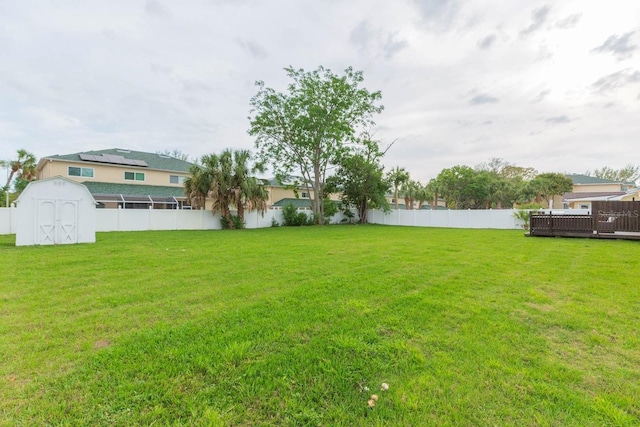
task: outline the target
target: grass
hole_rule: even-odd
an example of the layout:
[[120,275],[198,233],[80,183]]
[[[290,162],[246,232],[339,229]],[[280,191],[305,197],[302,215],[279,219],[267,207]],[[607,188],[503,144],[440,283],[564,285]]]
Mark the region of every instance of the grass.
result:
[[[3,265],[0,284],[0,425],[324,425],[329,426],[388,425],[631,426],[640,424],[640,289],[637,264],[640,254],[639,242],[580,239],[524,238],[523,232],[370,226],[334,226],[231,231],[98,233],[95,245],[14,247],[15,236],[0,236],[0,257]],[[366,403],[374,392],[380,397],[372,409]],[[390,384],[387,391],[380,390],[382,382]]]

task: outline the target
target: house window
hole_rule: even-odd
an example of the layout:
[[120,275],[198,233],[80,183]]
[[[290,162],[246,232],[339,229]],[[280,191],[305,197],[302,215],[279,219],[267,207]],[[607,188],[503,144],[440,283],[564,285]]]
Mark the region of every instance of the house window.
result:
[[185,177],[183,176],[174,175],[170,175],[170,183],[173,184],[183,184],[185,179]]
[[140,181],[144,181],[145,179],[145,174],[141,172],[133,172],[125,171],[124,174],[124,179],[127,180]]
[[301,195],[302,198],[309,198],[310,196],[308,192],[302,192]]
[[76,167],[69,166],[68,169],[68,175],[71,176],[84,177],[89,178],[93,178],[94,176],[94,169],[92,168]]

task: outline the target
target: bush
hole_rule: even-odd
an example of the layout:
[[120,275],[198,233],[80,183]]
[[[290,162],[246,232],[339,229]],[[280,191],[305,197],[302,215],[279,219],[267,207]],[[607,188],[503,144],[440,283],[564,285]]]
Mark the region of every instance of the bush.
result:
[[530,215],[532,211],[537,210],[542,208],[539,204],[535,204],[529,203],[531,204],[526,204],[518,206],[517,210],[514,211],[513,216],[515,219],[521,221],[522,228],[528,231],[530,227]]
[[345,208],[342,213],[343,213],[344,217],[346,217],[341,220],[342,223],[353,224],[355,223],[355,215],[349,208]]
[[329,219],[338,213],[338,203],[328,198],[323,199],[324,211],[324,216],[325,220],[331,220]]
[[285,205],[282,210],[283,214],[283,226],[292,226],[313,225],[313,217],[309,218],[304,212],[298,212],[297,208],[291,203]]
[[240,218],[238,215],[230,215],[229,217],[225,217],[223,216],[220,220],[222,229],[243,229],[245,224]]

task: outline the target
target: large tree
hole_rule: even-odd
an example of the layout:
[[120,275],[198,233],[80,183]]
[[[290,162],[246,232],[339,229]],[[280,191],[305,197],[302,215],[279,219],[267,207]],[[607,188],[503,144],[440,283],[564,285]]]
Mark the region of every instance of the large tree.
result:
[[468,209],[484,207],[485,202],[489,196],[488,179],[487,174],[479,172],[468,166],[458,165],[451,168],[443,169],[436,178],[441,195],[445,200],[448,207],[454,209]]
[[530,187],[536,196],[536,203],[541,199],[545,199],[550,207],[554,196],[562,195],[566,192],[572,191],[573,187],[573,183],[571,179],[565,175],[560,173],[544,173],[536,176],[530,183]]
[[266,86],[263,81],[257,81],[258,92],[250,101],[251,107],[249,134],[255,137],[260,158],[271,165],[277,178],[281,180],[298,172],[302,177],[301,184],[306,186],[311,196],[312,207],[316,221],[323,223],[323,191],[329,167],[337,165],[342,157],[349,154],[353,146],[358,143],[358,131],[373,125],[372,117],[384,108],[376,103],[382,98],[379,91],[371,92],[361,86],[363,73],[349,68],[340,76],[321,66],[310,72],[301,69],[285,68],[286,74],[292,81],[284,94]]

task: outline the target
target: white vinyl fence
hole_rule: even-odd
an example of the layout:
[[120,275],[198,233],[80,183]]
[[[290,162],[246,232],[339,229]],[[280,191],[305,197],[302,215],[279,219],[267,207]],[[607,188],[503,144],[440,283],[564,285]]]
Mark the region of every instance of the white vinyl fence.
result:
[[17,210],[14,206],[9,208],[0,208],[0,235],[5,234],[15,234],[16,230],[16,224]]
[[[213,215],[209,210],[165,210],[143,209],[96,209],[96,232],[119,231],[171,230],[213,230],[221,228],[219,215]],[[522,229],[522,223],[514,218],[514,209],[496,210],[398,210],[387,213],[371,209],[368,213],[368,222],[374,224],[427,227],[506,229]],[[268,210],[263,216],[256,212],[245,213],[246,228],[263,228],[270,227],[274,218],[280,225],[283,219],[281,210]],[[17,217],[15,207],[0,209],[0,234],[15,234]],[[554,210],[553,213],[589,214],[587,210]],[[331,218],[330,223],[339,223],[342,219],[342,213]]]
[[[213,215],[210,210],[170,210],[142,209],[96,209],[96,231],[132,231],[155,230],[212,230],[221,229],[220,214]],[[246,228],[260,228],[271,227],[273,217],[281,224],[282,220],[282,214],[280,210],[268,210],[263,216],[257,212],[245,213],[245,220]]]
[[507,210],[394,210],[388,214],[375,210],[369,211],[368,216],[368,222],[376,224],[427,227],[464,228],[512,229],[522,229],[522,223],[514,218],[514,210]]
[[[514,215],[517,210],[513,209],[491,209],[487,210],[394,210],[387,214],[376,210],[368,211],[368,222],[374,224],[427,227],[494,229],[523,229],[523,224],[521,220],[516,219]],[[552,210],[554,214],[578,214],[588,215],[590,211],[574,209],[570,210]],[[549,209],[540,211],[549,213]]]

